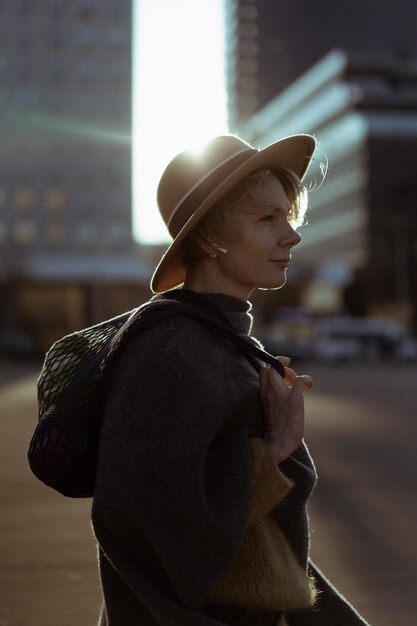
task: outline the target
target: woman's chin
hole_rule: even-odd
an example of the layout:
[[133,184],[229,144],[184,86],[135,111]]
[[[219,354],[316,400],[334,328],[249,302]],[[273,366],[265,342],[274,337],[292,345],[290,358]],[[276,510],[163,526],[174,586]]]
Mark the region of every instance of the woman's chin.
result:
[[259,290],[278,290],[282,288],[285,284],[286,283],[286,279],[284,279],[280,281],[274,281],[270,283],[272,284],[266,284],[258,287]]

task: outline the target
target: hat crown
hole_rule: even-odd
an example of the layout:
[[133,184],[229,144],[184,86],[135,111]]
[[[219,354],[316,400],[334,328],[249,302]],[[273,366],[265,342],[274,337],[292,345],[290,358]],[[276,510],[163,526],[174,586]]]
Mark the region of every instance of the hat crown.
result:
[[174,157],[168,165],[162,175],[158,186],[157,195],[158,207],[165,224],[169,226],[173,213],[192,190],[212,172],[220,169],[223,164],[231,159],[236,155],[247,151],[249,156],[255,152],[254,148],[247,142],[233,135],[224,135],[213,138],[204,145],[203,149],[197,152],[186,150]]
[[160,212],[173,239],[172,243],[163,256],[154,273],[151,283],[152,290],[156,293],[164,292],[183,283],[186,275],[186,270],[181,255],[181,244],[190,232],[214,205],[228,192],[245,177],[262,168],[274,170],[284,167],[291,171],[302,180],[305,175],[316,146],[316,141],[313,136],[304,134],[286,137],[258,150],[235,135],[225,135],[212,138],[199,152],[187,151],[181,152],[169,163],[162,175],[158,188],[157,196]]

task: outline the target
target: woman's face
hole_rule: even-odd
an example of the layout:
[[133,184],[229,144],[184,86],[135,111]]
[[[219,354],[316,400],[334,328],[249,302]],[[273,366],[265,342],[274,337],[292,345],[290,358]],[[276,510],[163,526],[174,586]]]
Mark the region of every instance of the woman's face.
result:
[[282,184],[276,176],[270,176],[262,189],[262,203],[257,210],[249,213],[243,211],[237,207],[241,227],[239,236],[232,239],[224,239],[218,242],[223,247],[227,250],[227,254],[217,252],[216,265],[216,276],[217,290],[242,299],[247,299],[254,288],[275,289],[282,287],[286,281],[286,271],[291,255],[291,249],[301,241],[301,237],[288,221],[288,214],[290,206],[286,193]]

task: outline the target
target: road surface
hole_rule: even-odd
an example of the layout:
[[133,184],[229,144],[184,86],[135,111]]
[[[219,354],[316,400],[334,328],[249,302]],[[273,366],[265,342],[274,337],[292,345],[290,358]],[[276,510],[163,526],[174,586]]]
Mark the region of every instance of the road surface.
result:
[[313,532],[312,556],[371,622],[374,626],[415,626],[417,622],[417,499],[416,495],[417,463],[417,367],[368,364],[355,369],[351,366],[331,368],[306,367],[316,380],[315,391],[306,395],[307,415],[307,437],[319,472],[319,483],[312,500],[311,512]]
[[[312,374],[316,383],[315,389],[306,393],[307,420],[306,437],[316,462],[320,479],[311,503],[312,555],[319,565],[374,626],[415,626],[417,622],[417,589],[415,580],[417,572],[416,507],[417,442],[416,411],[417,366],[392,369],[389,365],[365,366],[356,368],[307,366],[300,368]],[[66,499],[44,486],[31,475],[26,462],[26,451],[36,418],[35,377],[27,376],[22,379],[4,384],[0,388],[0,626],[95,626],[99,612],[100,598],[95,546],[89,520],[91,501]]]

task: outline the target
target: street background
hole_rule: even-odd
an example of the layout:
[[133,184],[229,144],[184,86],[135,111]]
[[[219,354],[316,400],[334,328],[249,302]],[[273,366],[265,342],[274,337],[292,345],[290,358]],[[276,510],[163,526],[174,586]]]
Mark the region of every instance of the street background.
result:
[[[415,391],[417,379],[417,366],[395,366],[374,363],[363,365],[320,366],[316,364],[301,365],[296,369],[313,374],[316,388],[306,394],[307,415],[306,436],[319,473],[319,483],[311,501],[312,558],[374,626],[415,626],[417,605],[415,586],[417,563],[415,478],[417,470],[417,437]],[[44,486],[31,474],[26,461],[27,447],[36,422],[36,374],[25,372],[11,376],[8,366],[3,366],[3,382],[0,387],[0,554],[0,626],[95,626],[99,614],[100,598],[95,546],[89,521],[91,501],[66,499]]]
[[95,626],[101,602],[95,549],[90,523],[91,500],[69,500],[42,485],[30,472],[25,454],[36,423],[36,369],[25,359],[39,357],[60,337],[137,307],[149,298],[149,280],[166,247],[167,234],[156,208],[156,185],[167,162],[184,147],[196,149],[195,158],[204,158],[201,141],[231,131],[261,149],[290,134],[310,133],[319,143],[304,183],[311,190],[302,244],[296,248],[284,290],[256,292],[253,303],[266,345],[275,354],[290,354],[306,363],[295,368],[315,376],[316,389],[306,392],[306,437],[317,466],[320,481],[311,501],[312,555],[319,565],[374,626],[415,626],[417,622],[416,455],[417,309],[417,3],[413,0],[315,2],[313,12],[311,1],[229,0],[0,0],[0,626]]

